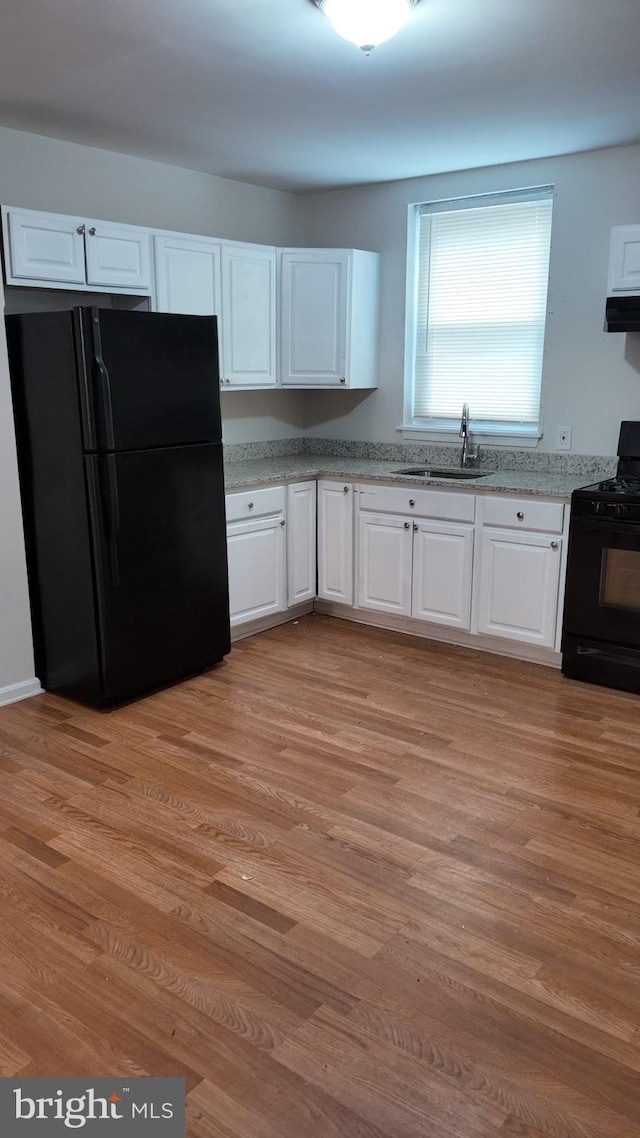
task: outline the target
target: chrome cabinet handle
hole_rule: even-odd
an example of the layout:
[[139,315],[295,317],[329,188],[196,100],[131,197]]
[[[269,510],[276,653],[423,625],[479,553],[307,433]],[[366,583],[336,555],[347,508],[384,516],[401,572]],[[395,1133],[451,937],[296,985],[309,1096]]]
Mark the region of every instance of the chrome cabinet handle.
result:
[[89,228],[88,232],[90,236],[95,236],[97,231],[95,226],[93,226]]
[[517,518],[520,520],[524,520],[524,514],[522,511],[518,511],[517,514]]
[[254,504],[253,502],[249,502],[248,505],[248,509],[251,510],[254,508]]
[[553,550],[557,550],[560,544],[556,541],[551,541],[550,545]]
[[404,528],[405,530],[409,530],[410,526],[410,522],[406,521],[404,523]]
[[414,507],[415,505],[415,501],[414,499],[410,499],[409,501],[409,505],[410,507]]
[[339,381],[341,385],[342,384],[346,384],[346,378],[344,377],[340,377]]
[[414,522],[413,525],[413,530],[414,532],[418,532],[419,528],[418,524]]
[[282,519],[280,522],[281,527],[285,527],[286,523],[285,519]]
[[82,224],[78,226],[76,231],[78,235],[83,235],[85,232],[85,226],[86,225]]
[[345,485],[343,488],[343,493],[347,494],[349,491],[349,487]]

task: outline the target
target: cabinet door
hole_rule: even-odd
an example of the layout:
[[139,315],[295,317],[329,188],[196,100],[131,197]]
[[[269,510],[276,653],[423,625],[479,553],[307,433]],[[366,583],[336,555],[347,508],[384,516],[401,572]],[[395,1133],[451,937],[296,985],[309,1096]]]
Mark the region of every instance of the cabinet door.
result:
[[411,616],[412,536],[411,522],[400,517],[363,513],[359,514],[358,544],[358,586],[357,603],[358,607],[407,616]]
[[252,523],[242,522],[227,525],[227,540],[229,576],[230,619],[231,627],[282,611],[285,607],[285,534],[284,519],[280,517],[270,517]]
[[134,227],[118,226],[96,221],[86,223],[86,248],[87,284],[122,289],[132,292],[149,292],[151,285],[150,234],[144,230]]
[[609,276],[609,293],[640,291],[640,225],[630,225],[628,226],[617,226],[612,229],[610,251]]
[[552,535],[515,533],[485,528],[482,533],[481,541],[478,604],[478,632],[550,647],[554,645],[562,544],[560,539]]
[[318,596],[324,599],[348,605],[353,605],[353,487],[349,484],[321,480],[318,485]]
[[8,250],[7,282],[30,280],[85,284],[84,222],[81,218],[31,211],[8,210],[6,214]]
[[232,246],[222,246],[222,318],[220,374],[225,385],[245,387],[272,386],[276,384],[276,250],[271,248]]
[[471,525],[451,525],[435,522],[422,521],[414,524],[412,611],[412,617],[422,620],[468,630],[470,626],[474,530]]
[[316,481],[309,481],[290,485],[287,492],[287,601],[289,607],[314,598],[316,594]]
[[283,385],[310,386],[346,386],[347,334],[347,316],[349,296],[349,251],[309,250],[298,253],[283,253],[281,286],[282,302],[281,325],[281,381]]
[[156,301],[157,310],[170,313],[198,315],[220,315],[221,277],[221,248],[219,243],[210,240],[184,237],[179,235],[173,236],[160,235],[155,237]]

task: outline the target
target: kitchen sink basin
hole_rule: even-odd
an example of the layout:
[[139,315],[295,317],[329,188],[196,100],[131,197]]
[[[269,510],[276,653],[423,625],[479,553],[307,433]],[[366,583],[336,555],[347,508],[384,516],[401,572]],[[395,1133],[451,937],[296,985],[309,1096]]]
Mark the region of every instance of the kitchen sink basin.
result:
[[492,471],[482,471],[459,468],[450,468],[442,469],[431,467],[414,467],[410,468],[404,468],[392,472],[395,474],[419,477],[424,477],[460,479],[465,480],[482,478],[494,472]]

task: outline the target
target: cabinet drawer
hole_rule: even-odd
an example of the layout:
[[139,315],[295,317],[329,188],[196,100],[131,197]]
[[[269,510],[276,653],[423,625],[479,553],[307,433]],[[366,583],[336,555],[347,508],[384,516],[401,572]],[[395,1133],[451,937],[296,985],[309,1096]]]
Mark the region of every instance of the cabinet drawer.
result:
[[475,498],[472,494],[394,486],[361,485],[358,489],[359,493],[359,510],[364,511],[371,511],[387,513],[398,513],[436,519],[467,522],[473,522],[475,517]]
[[532,497],[521,499],[513,497],[488,495],[484,500],[483,519],[485,525],[551,533],[562,533],[565,507],[562,503],[539,501]]
[[268,516],[284,512],[286,497],[286,486],[277,486],[233,493],[227,493],[226,498],[226,516],[228,522],[243,520],[248,518]]

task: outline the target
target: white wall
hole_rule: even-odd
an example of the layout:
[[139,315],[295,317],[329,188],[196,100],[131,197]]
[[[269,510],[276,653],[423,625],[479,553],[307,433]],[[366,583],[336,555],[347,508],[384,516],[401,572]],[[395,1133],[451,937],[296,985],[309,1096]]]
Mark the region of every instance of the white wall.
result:
[[572,451],[587,454],[615,454],[619,424],[623,418],[640,419],[640,335],[607,334],[603,330],[610,232],[614,224],[640,221],[640,147],[635,146],[325,193],[305,199],[305,243],[323,246],[352,246],[382,252],[381,382],[379,390],[366,397],[339,393],[318,393],[308,396],[305,407],[307,433],[329,437],[387,441],[400,441],[395,428],[402,422],[406,233],[408,204],[553,183],[555,191],[549,301],[542,395],[542,414],[545,433],[540,449],[554,450],[557,425],[573,426]]

